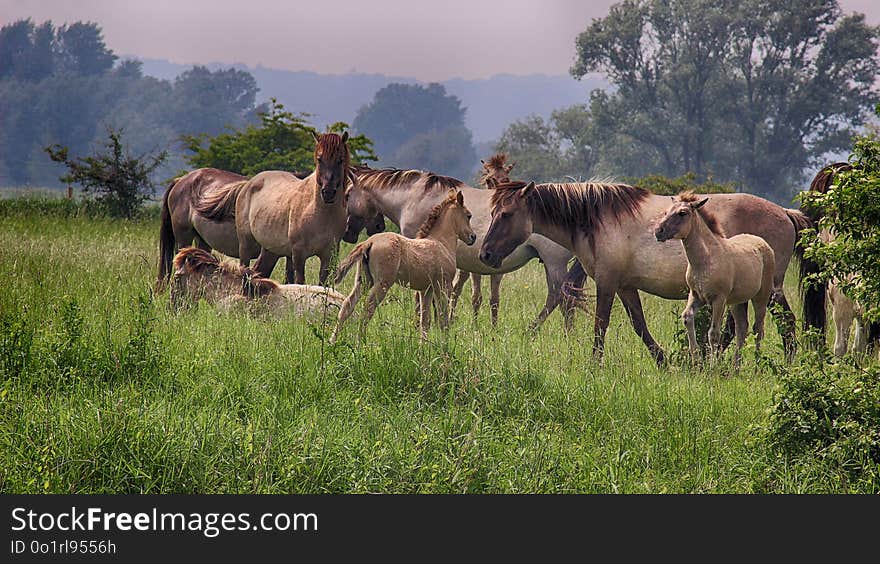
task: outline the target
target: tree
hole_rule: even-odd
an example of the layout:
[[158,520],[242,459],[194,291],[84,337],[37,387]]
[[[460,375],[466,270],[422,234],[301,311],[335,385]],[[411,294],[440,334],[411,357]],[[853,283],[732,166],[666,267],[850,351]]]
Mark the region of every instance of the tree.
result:
[[506,128],[496,145],[496,150],[507,153],[510,159],[516,162],[515,176],[519,179],[532,180],[539,182],[558,181],[569,181],[573,178],[578,179],[585,179],[593,174],[597,156],[591,141],[593,128],[591,116],[588,109],[582,105],[578,105],[554,111],[548,122],[539,116],[531,116],[513,123]]
[[77,74],[87,76],[103,74],[112,68],[117,57],[104,43],[102,31],[96,23],[90,22],[76,22],[69,25],[64,25],[56,31],[56,47],[58,55],[58,66],[62,69]]
[[800,180],[806,167],[825,153],[845,148],[850,135],[865,119],[864,109],[879,99],[873,85],[880,66],[877,49],[880,31],[866,24],[861,14],[843,16],[836,0],[794,0],[785,3],[721,0],[626,0],[612,7],[607,17],[595,21],[578,37],[576,61],[570,72],[578,79],[592,71],[604,71],[615,87],[614,93],[593,93],[590,108],[602,155],[625,174],[661,173],[673,177],[693,170],[701,180],[711,174],[724,180],[740,181],[750,190],[786,200],[793,183]]
[[155,186],[150,176],[161,164],[168,154],[164,151],[155,155],[137,157],[131,156],[123,146],[121,139],[122,131],[109,130],[105,148],[109,151],[82,158],[69,159],[67,148],[57,145],[46,147],[45,150],[53,161],[63,163],[68,169],[68,173],[61,178],[61,182],[77,184],[83,187],[83,192],[88,195],[97,194],[96,200],[100,207],[111,216],[131,219],[139,213],[144,202],[155,194]]
[[440,131],[448,127],[464,126],[465,111],[457,97],[447,94],[444,86],[434,83],[425,86],[410,84],[392,83],[377,91],[371,103],[362,107],[358,112],[353,122],[354,130],[373,139],[376,150],[383,162],[389,161],[395,151],[415,136],[432,131]]
[[[820,271],[815,277],[825,280],[835,279],[843,292],[864,306],[866,317],[874,321],[880,321],[880,136],[857,136],[850,160],[851,169],[838,171],[834,176],[834,182],[826,193],[803,191],[800,196],[806,205],[821,212],[822,218],[819,222],[819,229],[828,229],[836,235],[833,241],[822,241],[811,232],[804,235],[805,255],[817,262]],[[875,110],[880,116],[880,104]]]
[[404,168],[414,168],[441,172],[446,175],[464,179],[471,176],[478,161],[475,149],[473,147],[471,132],[465,126],[453,126],[418,134],[414,136],[396,150],[393,157],[395,165]]
[[254,78],[250,73],[232,68],[212,72],[204,66],[194,66],[193,68],[180,74],[174,81],[174,98],[171,118],[181,134],[191,135],[206,134],[210,136],[218,135],[228,128],[236,128],[245,124],[248,114],[254,107],[258,87]]
[[[207,135],[184,136],[184,144],[191,153],[186,160],[194,167],[213,167],[249,176],[265,170],[284,170],[292,172],[304,172],[313,169],[314,135],[317,131],[305,121],[305,117],[284,110],[284,106],[272,98],[268,110],[259,113],[260,125],[249,125],[242,130],[225,133],[211,137]],[[376,160],[371,141],[363,135],[349,137],[348,143],[353,164],[360,164]],[[341,121],[329,126],[328,131],[341,132],[349,127]]]

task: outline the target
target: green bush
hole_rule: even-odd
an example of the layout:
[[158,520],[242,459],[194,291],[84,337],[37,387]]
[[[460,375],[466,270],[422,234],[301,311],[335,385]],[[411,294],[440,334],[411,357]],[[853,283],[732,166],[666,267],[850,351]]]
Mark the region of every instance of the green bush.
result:
[[880,367],[876,364],[860,367],[845,360],[832,364],[824,363],[820,354],[815,353],[782,372],[772,405],[768,422],[763,429],[763,437],[770,450],[787,459],[794,459],[808,456],[819,460],[850,480],[867,482],[872,490],[880,489]]
[[631,177],[625,180],[632,185],[641,187],[649,190],[656,194],[672,196],[688,190],[703,194],[724,193],[730,193],[735,191],[735,185],[731,183],[718,183],[709,178],[705,182],[697,183],[695,173],[689,172],[676,178],[671,178],[656,174],[637,178]]

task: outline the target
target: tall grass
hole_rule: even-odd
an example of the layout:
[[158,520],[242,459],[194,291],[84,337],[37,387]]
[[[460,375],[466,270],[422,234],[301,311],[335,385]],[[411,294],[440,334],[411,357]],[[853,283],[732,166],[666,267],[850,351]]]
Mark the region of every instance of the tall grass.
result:
[[[206,303],[179,315],[168,310],[166,294],[153,295],[158,224],[153,220],[130,222],[33,212],[0,215],[0,333],[0,492],[106,493],[535,492],[837,492],[850,486],[811,463],[781,464],[756,443],[751,429],[765,420],[775,384],[773,364],[782,362],[780,338],[769,326],[764,361],[758,365],[750,348],[737,375],[725,361],[707,370],[675,365],[657,369],[617,303],[609,327],[605,361],[598,364],[590,355],[592,324],[582,313],[572,334],[565,335],[557,312],[533,339],[526,329],[542,305],[546,288],[538,262],[504,278],[499,328],[490,326],[487,307],[474,320],[464,299],[448,335],[432,329],[429,343],[419,343],[410,291],[394,287],[360,342],[353,322],[335,347],[326,344],[334,319],[316,323],[222,315]],[[645,310],[653,335],[669,350],[675,347],[682,303],[645,297]],[[308,262],[308,280],[315,283],[317,263]],[[787,293],[797,302],[793,277]]]

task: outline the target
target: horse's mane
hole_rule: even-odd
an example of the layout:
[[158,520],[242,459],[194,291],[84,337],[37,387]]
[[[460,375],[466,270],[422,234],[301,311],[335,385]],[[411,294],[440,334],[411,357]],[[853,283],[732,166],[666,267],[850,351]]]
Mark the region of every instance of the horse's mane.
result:
[[852,169],[852,165],[845,162],[838,162],[824,167],[816,174],[810,185],[809,190],[813,192],[826,193],[828,189],[832,184],[834,175],[839,172],[848,171]]
[[[704,206],[695,210],[697,213],[703,220],[711,232],[725,239],[726,235],[721,227],[719,222],[716,216],[710,212],[706,211]],[[700,198],[691,190],[679,193],[677,197],[679,201],[687,203],[696,203]]]
[[317,165],[317,157],[319,152],[331,159],[335,159],[341,156],[344,163],[344,170],[348,171],[351,167],[350,162],[350,152],[346,142],[343,140],[343,136],[336,133],[325,133],[318,135],[314,155],[316,167]]
[[354,167],[359,187],[369,190],[382,190],[392,188],[400,185],[425,180],[425,191],[448,190],[464,186],[463,182],[454,178],[416,169],[400,169],[392,168],[374,169],[364,166]]
[[[596,229],[609,217],[618,220],[626,215],[632,216],[639,208],[642,202],[651,192],[642,188],[620,183],[585,182],[587,183],[550,183],[538,184],[526,195],[526,204],[532,217],[542,222],[557,225],[568,229],[573,236],[579,231],[588,237],[589,242],[592,247]],[[526,184],[525,182],[510,182],[497,185],[490,200],[494,209],[511,201]]]
[[209,252],[195,247],[185,247],[178,252],[173,261],[174,271],[180,270],[182,267],[186,272],[199,274],[205,276],[212,276],[218,273],[231,276],[240,279],[242,284],[242,294],[249,298],[262,297],[279,288],[279,284],[272,279],[263,277],[254,269],[230,262],[222,262],[215,256]]
[[236,200],[241,190],[249,180],[245,179],[224,185],[212,191],[206,195],[199,194],[193,204],[196,211],[205,218],[217,222],[235,219],[235,212]]
[[452,191],[449,196],[434,207],[427,218],[421,226],[415,238],[417,239],[426,238],[433,230],[444,211],[449,207],[457,203],[457,193]]
[[484,186],[491,189],[498,184],[490,185],[489,181],[495,171],[499,171],[507,173],[504,169],[506,163],[507,155],[504,153],[496,153],[487,161],[483,163],[482,172],[480,176],[480,183]]

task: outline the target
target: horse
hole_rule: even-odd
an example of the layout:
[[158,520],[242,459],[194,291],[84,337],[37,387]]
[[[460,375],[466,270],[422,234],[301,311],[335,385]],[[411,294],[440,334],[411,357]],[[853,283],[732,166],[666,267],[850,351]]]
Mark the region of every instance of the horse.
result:
[[253,269],[226,261],[222,262],[208,251],[193,247],[186,247],[177,253],[173,261],[174,271],[171,284],[170,300],[173,308],[177,309],[201,299],[217,304],[222,309],[228,311],[241,304],[251,310],[259,309],[280,316],[292,313],[298,316],[318,317],[336,313],[344,301],[344,295],[331,289],[320,286],[289,284],[281,285],[271,279],[262,277]]
[[752,302],[755,316],[753,330],[756,336],[756,354],[764,334],[764,320],[772,291],[776,263],[774,251],[763,238],[749,234],[739,234],[726,239],[715,216],[702,209],[710,198],[700,199],[691,192],[684,192],[675,199],[655,229],[654,234],[657,241],[664,242],[670,239],[680,239],[687,259],[686,280],[689,291],[687,304],[682,314],[682,320],[687,330],[689,346],[693,357],[697,357],[699,349],[696,337],[694,320],[697,311],[704,303],[712,307],[711,323],[708,335],[710,350],[716,354],[721,351],[721,332],[726,306],[732,306],[735,327],[736,343],[734,365],[739,366],[742,348],[748,331],[748,301]]
[[[174,179],[163,195],[160,217],[159,264],[156,291],[161,291],[171,276],[173,258],[178,250],[195,242],[197,247],[206,250],[215,249],[227,256],[239,258],[238,238],[234,218],[235,202],[239,192],[247,182],[249,177],[215,168],[198,168]],[[299,178],[306,178],[311,173],[296,171],[292,173]]]
[[329,343],[335,343],[343,325],[353,312],[361,294],[361,273],[365,275],[370,292],[361,324],[362,329],[370,321],[378,305],[382,302],[391,286],[396,282],[407,286],[421,293],[420,329],[422,339],[426,339],[430,321],[430,304],[432,300],[438,312],[441,329],[448,329],[448,309],[456,267],[456,246],[457,239],[470,246],[476,242],[477,237],[470,225],[472,214],[465,205],[461,191],[450,190],[447,197],[434,207],[414,239],[393,233],[383,233],[374,235],[355,247],[338,267],[335,282],[340,283],[352,267],[357,265],[354,287],[346,298],[339,312],[337,325]]
[[[349,226],[354,231],[366,219],[382,214],[398,226],[402,235],[413,238],[435,205],[445,199],[448,189],[458,189],[463,195],[465,203],[473,214],[472,226],[480,242],[486,233],[489,225],[491,191],[468,186],[458,179],[418,170],[388,169],[374,169],[367,167],[357,167],[348,202]],[[547,297],[543,308],[529,330],[535,332],[557,306],[563,301],[564,328],[569,331],[573,322],[575,303],[563,300],[561,289],[572,253],[537,233],[513,251],[507,259],[496,267],[490,267],[480,261],[477,255],[478,246],[458,245],[456,257],[458,269],[480,275],[503,274],[517,270],[534,258],[538,258],[544,267],[547,286]]]
[[[655,194],[646,189],[625,184],[591,182],[542,184],[511,182],[496,187],[491,193],[491,223],[479,253],[480,260],[493,268],[535,233],[541,234],[572,252],[596,285],[593,354],[600,359],[604,351],[604,340],[615,294],[620,298],[635,330],[659,366],[665,362],[665,354],[648,331],[638,293],[639,289],[667,299],[685,299],[689,293],[686,281],[687,261],[682,246],[657,242],[653,234],[653,224],[669,206],[669,197]],[[790,310],[781,288],[798,232],[811,224],[800,211],[783,208],[757,196],[743,193],[715,194],[705,209],[717,218],[720,226],[729,235],[751,233],[766,240],[775,253],[774,300]],[[793,334],[786,351],[793,355]]]
[[[850,331],[854,320],[857,324],[851,352],[859,354],[866,352],[868,343],[880,340],[880,324],[867,322],[862,316],[864,308],[843,293],[837,280],[821,280],[801,285],[804,304],[804,327],[813,329],[824,335],[827,323],[827,303],[831,304],[832,315],[835,326],[835,335],[833,351],[837,357],[846,354]],[[824,167],[817,172],[808,188],[809,192],[826,193],[833,184],[835,174],[853,169],[851,164],[844,162],[837,162]],[[807,275],[820,273],[820,267],[816,262],[803,256],[804,248],[799,244],[796,251],[801,259],[801,279]],[[824,214],[814,207],[802,204],[801,210],[817,225]],[[825,242],[834,240],[834,234],[823,228],[817,235]]]
[[[488,162],[481,159],[482,171],[479,182],[487,189],[491,189],[501,183],[510,182],[509,174],[516,163],[506,164],[507,155],[503,153],[498,153],[489,158]],[[497,321],[500,299],[500,285],[504,274],[490,274],[490,316],[493,327],[497,325]],[[474,273],[470,273],[470,278],[472,282],[472,300],[473,316],[477,316],[482,303],[481,275]],[[454,313],[457,302],[469,273],[460,269],[453,284],[453,295],[450,310]]]
[[347,145],[348,131],[340,135],[335,133],[315,134],[316,146],[314,154],[315,171],[304,180],[284,171],[264,171],[251,178],[239,191],[236,199],[234,216],[238,240],[238,256],[243,262],[259,257],[254,269],[268,277],[280,256],[288,257],[284,282],[305,284],[305,265],[307,258],[318,255],[320,261],[319,284],[324,286],[328,277],[331,261],[338,252],[339,243],[346,229],[347,213],[346,192],[350,179],[350,153]]

